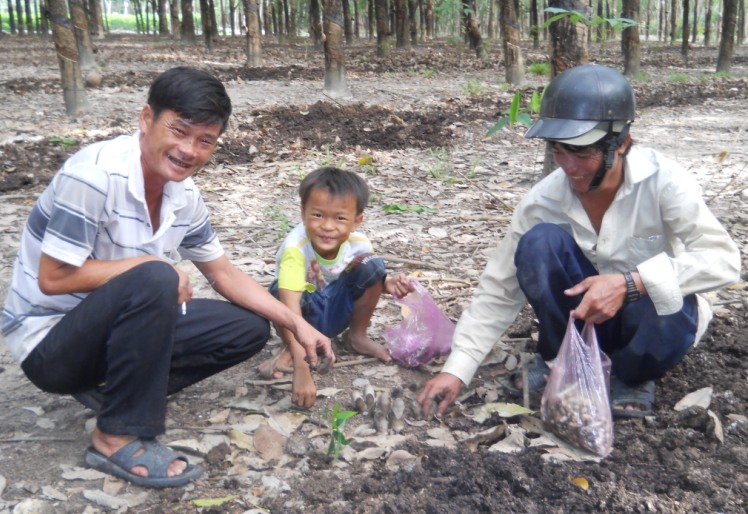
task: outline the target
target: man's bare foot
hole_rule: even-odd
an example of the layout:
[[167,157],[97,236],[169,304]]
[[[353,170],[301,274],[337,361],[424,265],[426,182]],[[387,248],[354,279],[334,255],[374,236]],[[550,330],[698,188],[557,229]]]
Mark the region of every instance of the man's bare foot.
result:
[[[92,434],[92,445],[101,454],[108,458],[125,446],[137,438],[134,436],[124,436],[107,434],[101,431],[96,427]],[[180,459],[175,459],[170,465],[167,472],[167,477],[172,477],[180,475],[184,472],[187,466],[186,462]],[[136,466],[128,470],[132,473],[144,477],[148,477],[148,469],[142,466]],[[142,450],[134,455],[136,456],[141,454],[146,450]]]
[[286,349],[264,361],[258,367],[258,371],[261,376],[266,379],[280,379],[284,377],[285,373],[289,373],[293,371],[293,358],[290,352]]
[[348,332],[342,336],[345,343],[355,352],[363,355],[367,355],[378,358],[385,363],[390,363],[392,359],[387,349],[383,346],[373,341],[367,335],[359,336]]

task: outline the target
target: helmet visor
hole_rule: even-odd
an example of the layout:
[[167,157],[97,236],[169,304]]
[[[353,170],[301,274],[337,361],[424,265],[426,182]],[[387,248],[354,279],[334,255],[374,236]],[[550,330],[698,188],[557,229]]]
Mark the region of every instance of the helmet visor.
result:
[[[537,121],[532,125],[525,135],[525,138],[538,138],[555,141],[574,146],[587,146],[596,143],[601,140],[609,133],[610,123],[593,120],[570,120],[562,119],[544,118]],[[617,121],[613,123],[612,132],[620,132],[626,123]]]

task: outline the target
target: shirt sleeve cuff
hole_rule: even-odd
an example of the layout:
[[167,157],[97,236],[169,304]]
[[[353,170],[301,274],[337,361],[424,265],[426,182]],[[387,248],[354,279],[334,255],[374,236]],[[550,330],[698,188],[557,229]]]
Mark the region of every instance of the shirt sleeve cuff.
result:
[[477,371],[480,364],[467,354],[459,350],[453,350],[450,354],[444,366],[441,371],[454,375],[462,381],[464,385],[468,385]]
[[643,283],[647,289],[647,293],[654,305],[658,315],[668,315],[678,312],[682,308],[683,302],[683,298],[678,281],[668,257],[665,253],[660,253],[654,257],[645,261],[637,266],[637,270]]

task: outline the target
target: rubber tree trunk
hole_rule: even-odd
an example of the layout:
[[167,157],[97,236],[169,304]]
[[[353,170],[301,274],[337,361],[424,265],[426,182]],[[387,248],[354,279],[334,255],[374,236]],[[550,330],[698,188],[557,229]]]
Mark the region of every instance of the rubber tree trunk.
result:
[[525,83],[524,63],[520,45],[520,27],[514,0],[499,0],[500,8],[501,28],[505,66],[505,79],[507,83],[515,85],[520,85]]
[[69,0],[70,10],[72,15],[74,36],[77,44],[81,71],[84,72],[95,67],[95,63],[93,47],[88,26],[88,19],[85,7],[81,0]]
[[640,19],[640,0],[623,0],[622,9],[622,17],[631,19],[637,22],[637,25],[625,28],[621,34],[621,44],[624,61],[624,75],[631,78],[636,77],[640,71],[640,42],[639,27],[638,23]]
[[90,0],[89,4],[89,8],[91,23],[91,35],[97,39],[105,39],[105,33],[101,0]]
[[730,71],[732,61],[736,31],[737,20],[738,0],[724,0],[723,17],[722,27],[718,58],[716,71],[727,73]]
[[192,0],[182,0],[182,14],[181,37],[182,42],[193,46],[196,42],[196,37],[193,13],[193,5]]
[[172,39],[179,40],[180,38],[181,27],[179,17],[179,7],[178,0],[169,0],[170,17],[170,21],[171,35]]
[[168,22],[169,18],[167,8],[168,0],[158,0],[158,7],[159,29],[159,35],[163,37],[167,37],[170,35]]
[[[581,22],[572,23],[567,16],[549,25],[550,58],[552,78],[569,68],[587,63],[589,58],[587,43],[588,39],[587,25]],[[568,10],[572,10],[589,15],[589,10],[586,5],[578,0],[551,0],[549,7],[557,7]],[[549,174],[555,166],[550,144],[546,144],[543,172],[543,176]]]
[[260,16],[259,7],[256,0],[244,0],[244,6],[246,14],[247,38],[247,65],[250,67],[258,67],[262,66],[262,56],[261,35]]
[[88,103],[80,68],[78,52],[71,19],[68,18],[65,0],[48,0],[48,15],[51,23],[54,42],[60,68],[65,106],[67,114],[73,116],[85,112],[88,108]]
[[683,0],[682,3],[683,12],[682,15],[682,35],[681,52],[687,65],[688,60],[689,44],[690,33],[689,20],[690,9],[689,0]]
[[344,32],[345,42],[349,45],[353,44],[353,34],[352,19],[350,11],[350,4],[349,0],[342,0],[341,4],[343,12]]
[[314,47],[317,51],[322,49],[322,26],[319,0],[310,0],[309,5],[310,32],[313,42]]
[[397,48],[409,48],[408,28],[407,0],[394,0],[393,4],[395,11],[395,16],[396,22],[395,26],[396,44]]
[[212,50],[213,46],[213,31],[212,18],[210,14],[210,10],[212,6],[211,0],[200,0],[199,3],[200,7],[203,37],[207,50]]
[[324,88],[328,93],[337,94],[345,93],[347,89],[345,71],[345,61],[343,49],[343,21],[342,0],[326,0],[324,6],[324,33],[326,37],[324,43],[325,65],[325,84]]
[[469,47],[475,51],[478,58],[482,58],[485,52],[482,42],[482,38],[478,24],[476,20],[475,0],[463,0],[462,4],[463,6],[466,33],[469,45]]
[[377,28],[377,57],[385,57],[389,54],[392,47],[390,39],[390,34],[388,20],[387,0],[375,0],[375,5]]

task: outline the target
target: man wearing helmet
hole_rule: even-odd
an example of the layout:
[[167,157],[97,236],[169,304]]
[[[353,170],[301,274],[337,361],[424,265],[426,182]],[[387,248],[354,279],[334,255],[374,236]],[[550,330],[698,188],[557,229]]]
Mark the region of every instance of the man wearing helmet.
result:
[[[601,348],[612,360],[611,407],[616,417],[639,417],[651,413],[654,400],[654,381],[678,364],[690,348],[702,336],[712,315],[708,300],[702,294],[739,280],[740,256],[737,247],[703,201],[699,186],[684,168],[654,150],[634,146],[628,130],[635,117],[634,91],[625,77],[611,68],[584,64],[561,73],[549,85],[543,98],[539,120],[529,129],[525,137],[549,140],[558,169],[538,183],[518,205],[507,233],[487,264],[471,303],[458,322],[451,353],[441,373],[427,383],[418,399],[426,415],[436,400],[439,415],[455,400],[463,384],[468,384],[492,346],[529,301],[539,322],[538,354],[529,366],[528,389],[542,391],[549,371],[546,361],[554,359],[562,342],[570,312],[576,319],[594,323]],[[506,386],[510,393],[519,394],[522,388],[521,375],[513,375]]]

